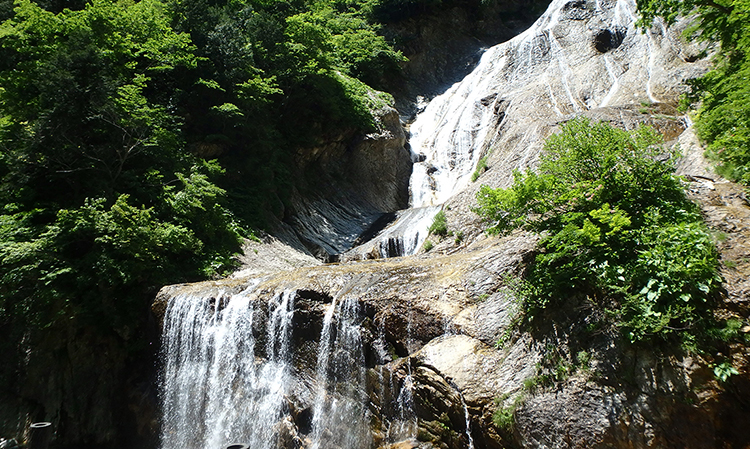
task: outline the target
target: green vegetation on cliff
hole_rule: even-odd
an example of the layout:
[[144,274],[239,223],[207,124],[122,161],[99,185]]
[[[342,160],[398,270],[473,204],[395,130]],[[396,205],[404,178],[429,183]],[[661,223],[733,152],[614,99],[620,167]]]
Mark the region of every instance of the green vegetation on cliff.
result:
[[504,233],[519,227],[541,233],[540,249],[527,277],[532,288],[524,304],[528,319],[547,307],[556,307],[572,295],[587,297],[619,326],[632,342],[677,335],[690,344],[712,326],[711,308],[720,285],[717,251],[696,207],[686,197],[678,178],[673,175],[673,154],[665,154],[660,135],[646,126],[629,132],[579,118],[562,125],[562,131],[547,140],[538,170],[515,174],[515,183],[509,189],[493,189],[483,185],[477,196],[479,204],[477,211],[489,225],[488,233]]
[[231,255],[239,250],[240,238],[267,213],[279,213],[292,181],[291,160],[294,150],[347,128],[367,129],[373,125],[370,111],[390,101],[371,92],[384,76],[397,70],[402,57],[378,33],[363,6],[355,2],[311,1],[97,1],[63,4],[18,0],[0,9],[6,17],[0,28],[0,209],[1,315],[5,321],[15,316],[36,316],[40,325],[47,325],[57,316],[88,315],[100,324],[121,321],[133,311],[133,301],[147,304],[147,296],[161,285],[219,274],[232,266]]
[[714,58],[714,68],[703,77],[689,81],[692,89],[686,100],[699,106],[696,117],[696,128],[700,137],[706,142],[709,153],[720,162],[719,173],[750,186],[750,1],[746,0],[637,0],[642,14],[641,25],[650,25],[655,17],[662,17],[669,24],[674,23],[679,16],[694,17],[694,25],[685,32],[690,37],[720,44],[720,49]]
[[[12,396],[24,378],[22,341],[40,341],[28,335],[75,335],[77,329],[94,329],[99,335],[123,339],[123,348],[144,349],[149,305],[159,286],[202,279],[231,270],[242,241],[272,213],[281,218],[294,181],[293,156],[300,147],[318,145],[331,137],[368,131],[375,125],[371,112],[393,100],[372,90],[398,71],[403,58],[380,34],[369,7],[358,1],[308,0],[121,0],[62,1],[0,0],[0,323],[5,333],[0,348],[6,357],[0,372],[0,391]],[[12,402],[1,399],[8,406],[0,416],[12,412]]]

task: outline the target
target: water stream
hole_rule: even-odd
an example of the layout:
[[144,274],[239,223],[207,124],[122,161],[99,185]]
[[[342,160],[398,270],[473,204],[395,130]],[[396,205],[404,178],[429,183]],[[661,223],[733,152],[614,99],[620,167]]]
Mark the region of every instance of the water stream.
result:
[[[275,448],[276,432],[274,428],[281,413],[291,374],[289,342],[294,305],[292,292],[280,292],[269,306],[264,346],[254,334],[254,327],[263,314],[262,310],[250,301],[251,288],[242,293],[221,298],[182,296],[171,299],[165,318],[163,351],[165,364],[162,376],[162,449],[186,448],[191,449],[220,448],[239,439],[254,449]],[[255,363],[258,354],[265,356],[263,363]]]
[[415,254],[422,246],[428,234],[428,229],[444,203],[467,185],[479,160],[487,151],[489,140],[488,132],[496,119],[493,103],[482,98],[482,94],[489,89],[488,84],[493,81],[491,74],[497,62],[493,51],[488,51],[483,55],[477,68],[465,78],[428,103],[424,110],[417,115],[410,127],[410,146],[414,163],[410,183],[410,209],[400,212],[395,222],[380,233],[368,246],[374,246],[379,252],[378,257],[391,257]]
[[[635,0],[599,1],[593,11],[583,3],[555,0],[533,26],[509,41],[486,50],[475,69],[463,79],[429,102],[410,125],[410,146],[414,163],[410,183],[410,209],[400,212],[394,223],[385,229],[369,243],[362,246],[378,252],[377,257],[389,257],[415,254],[422,246],[434,217],[446,201],[467,187],[479,160],[489,152],[503,116],[498,110],[513,102],[513,95],[535,97],[539,107],[549,106],[553,115],[562,118],[568,114],[609,105],[623,96],[623,75],[632,66],[631,74],[639,69],[624,52],[609,54],[627,37],[635,53],[647,59],[648,81],[642,94],[628,86],[633,96],[656,101],[651,84],[655,53],[652,34],[640,35],[634,24],[637,17]],[[575,14],[585,17],[592,14],[602,14],[605,21],[600,20],[596,25],[599,29],[586,31],[601,33],[601,52],[581,59],[581,50],[591,51],[596,44],[595,37],[582,35],[573,47],[564,20]],[[590,68],[582,72],[579,67],[585,63]]]

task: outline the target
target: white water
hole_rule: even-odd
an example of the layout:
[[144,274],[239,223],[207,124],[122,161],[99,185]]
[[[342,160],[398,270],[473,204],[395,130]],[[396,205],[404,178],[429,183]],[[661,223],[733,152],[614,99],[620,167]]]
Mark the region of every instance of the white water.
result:
[[276,296],[270,306],[264,352],[267,358],[261,363],[256,363],[256,352],[261,352],[253,333],[254,322],[260,313],[250,302],[247,291],[224,300],[186,296],[172,298],[165,316],[163,350],[165,363],[162,382],[162,407],[163,415],[161,445],[163,449],[191,449],[222,448],[231,443],[242,442],[255,449],[275,448],[276,431],[274,427],[280,417],[290,376],[289,344],[293,311],[293,292],[285,292]]
[[[357,298],[353,295],[336,297],[326,311],[316,355],[317,361],[311,380],[293,364],[297,348],[292,347],[295,290],[276,294],[266,310],[251,296],[254,286],[237,295],[217,294],[218,299],[185,295],[171,298],[166,312],[163,333],[162,416],[161,449],[223,449],[233,444],[244,445],[251,449],[274,449],[287,446],[283,438],[306,438],[309,449],[347,448],[356,449],[371,447],[365,376],[366,372],[360,322],[362,318]],[[291,396],[305,390],[310,393],[302,393],[303,402],[309,402],[312,413],[310,428],[305,435],[294,435],[297,430],[288,415]],[[257,336],[259,329],[266,329],[262,336]]]
[[[496,112],[501,107],[516,118],[521,117],[532,127],[535,121],[565,120],[570,114],[605,106],[659,100],[654,93],[654,82],[664,84],[666,71],[659,66],[671,51],[665,43],[666,30],[663,26],[643,33],[636,29],[637,10],[635,0],[600,0],[595,5],[577,6],[567,0],[555,0],[533,26],[511,40],[488,49],[470,74],[428,103],[410,126],[410,144],[415,162],[410,180],[410,210],[402,212],[397,220],[366,246],[379,252],[380,257],[415,254],[422,246],[433,218],[445,202],[468,186],[479,159],[489,153],[494,142],[501,140],[499,122],[504,118]],[[538,145],[516,146],[515,155],[528,160],[525,150],[538,154]],[[595,50],[595,37],[599,32],[612,42],[605,50]],[[521,122],[509,124],[515,134],[525,125]],[[513,168],[523,169],[527,166],[508,167],[508,178]],[[523,110],[512,110],[522,104]]]
[[365,382],[365,365],[360,325],[358,325],[359,307],[357,300],[353,297],[347,297],[341,300],[334,299],[325,315],[319,348],[316,374],[317,388],[315,400],[311,442],[311,449],[346,448],[362,448],[369,447],[370,436],[367,416]]
[[471,422],[468,407],[466,403],[463,395],[460,390],[457,389],[458,393],[460,397],[464,413],[465,425],[465,434],[467,438],[468,444],[467,449],[475,449],[474,445],[474,441],[471,432]]
[[487,149],[488,138],[487,133],[496,118],[492,101],[483,101],[480,94],[487,91],[492,80],[491,74],[497,61],[492,50],[484,54],[477,68],[461,82],[455,84],[443,94],[433,99],[415,119],[410,128],[410,140],[411,150],[422,162],[415,162],[410,180],[410,209],[401,212],[397,220],[373,240],[378,248],[380,258],[415,254],[422,246],[428,234],[428,229],[445,202],[468,184],[477,163]]
[[433,99],[412,123],[410,142],[412,153],[426,156],[423,162],[415,163],[410,181],[411,207],[439,206],[468,184],[472,173],[485,147],[486,135],[496,117],[492,107],[494,103],[490,101],[483,101],[482,94],[488,91],[493,80],[492,74],[497,61],[494,51],[490,50],[483,55],[476,69],[460,82],[455,84],[443,94]]

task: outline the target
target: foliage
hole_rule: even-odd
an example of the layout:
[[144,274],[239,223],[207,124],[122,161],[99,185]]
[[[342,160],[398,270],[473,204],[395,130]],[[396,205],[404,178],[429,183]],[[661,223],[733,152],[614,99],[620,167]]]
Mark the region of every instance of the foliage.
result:
[[370,20],[364,4],[358,1],[308,0],[283,0],[268,2],[193,0],[170,0],[176,29],[189,33],[195,45],[199,63],[196,71],[188,73],[181,88],[186,92],[183,103],[185,122],[183,128],[188,147],[201,156],[218,158],[223,166],[232,168],[219,184],[226,189],[235,215],[245,223],[263,227],[267,215],[283,216],[295,183],[305,177],[293,172],[297,148],[314,146],[348,132],[371,130],[377,127],[372,112],[394,101],[389,95],[375,92],[371,87],[381,87],[384,79],[397,73],[404,58],[379,33],[378,25]]
[[425,252],[429,252],[434,246],[433,242],[429,240],[426,240],[423,245],[423,248]]
[[522,394],[518,394],[508,405],[503,405],[508,399],[508,394],[496,400],[497,408],[492,416],[492,421],[496,428],[501,430],[508,435],[512,434],[515,426],[515,412],[524,402],[525,398]]
[[95,0],[88,2],[58,2],[15,0],[14,9],[3,12],[0,36],[0,194],[4,208],[0,213],[1,319],[33,318],[41,328],[63,318],[88,317],[100,324],[138,326],[139,317],[159,285],[220,275],[233,266],[241,235],[250,236],[248,226],[260,224],[265,213],[283,214],[283,205],[292,187],[291,159],[297,147],[314,144],[343,128],[373,128],[372,111],[394,101],[388,95],[374,92],[369,86],[396,72],[404,57],[387,43],[362,2],[280,0],[272,2],[225,1]]
[[711,321],[711,303],[720,286],[717,252],[695,206],[686,199],[679,180],[673,174],[672,155],[659,145],[661,137],[646,126],[631,132],[618,130],[605,123],[594,123],[580,117],[563,125],[561,132],[548,138],[538,171],[516,172],[514,185],[507,189],[493,189],[483,185],[477,196],[479,204],[477,211],[489,225],[488,232],[498,234],[520,227],[543,234],[539,252],[527,277],[533,288],[524,305],[529,318],[571,295],[584,295],[608,313],[632,342],[676,334],[686,338],[703,332]]
[[475,170],[472,174],[471,179],[472,182],[475,182],[487,168],[487,162],[488,156],[484,156],[478,161],[477,166]]
[[638,0],[641,13],[640,24],[644,27],[651,24],[656,17],[663,17],[668,24],[673,24],[679,16],[692,17],[695,23],[685,33],[705,41],[719,43],[722,47],[714,59],[715,68],[702,77],[691,81],[692,92],[687,98],[692,102],[701,102],[695,124],[700,137],[708,143],[708,152],[720,161],[720,173],[750,186],[750,100],[750,85],[747,81],[750,74],[750,29],[747,25],[750,18],[750,0],[690,0],[686,1],[666,0]]
[[55,200],[60,197],[79,202],[91,195],[112,195],[117,191],[141,190],[140,183],[130,170],[161,169],[177,158],[179,121],[168,113],[169,103],[151,92],[162,88],[168,76],[177,67],[191,68],[195,63],[187,35],[173,32],[160,4],[150,0],[127,6],[98,0],[79,11],[66,10],[55,15],[26,0],[18,0],[14,17],[0,26],[0,51],[4,62],[0,67],[0,104],[3,118],[0,137],[4,149],[5,199],[17,202],[19,193],[31,196],[36,200]]
[[743,60],[729,66],[717,68],[693,84],[696,95],[702,102],[696,122],[696,128],[701,138],[708,142],[708,155],[720,161],[719,173],[746,185],[750,185],[750,83],[747,82],[750,77],[750,53],[747,53]]
[[163,284],[198,279],[222,273],[234,265],[232,254],[239,249],[241,229],[225,206],[225,191],[214,184],[225,172],[216,162],[204,161],[187,152],[181,135],[182,118],[175,113],[180,94],[176,87],[185,71],[197,70],[198,62],[188,34],[175,32],[165,6],[156,0],[146,0],[136,3],[95,0],[76,10],[48,11],[27,0],[17,0],[13,16],[0,25],[0,144],[3,148],[0,160],[0,197],[4,206],[0,213],[0,320],[5,323],[17,320],[42,329],[72,319],[105,329],[136,329],[143,324],[143,313],[156,290]]
[[429,232],[434,235],[442,236],[444,237],[448,235],[447,220],[445,213],[441,209],[435,216],[433,222],[429,228]]
[[577,373],[583,373],[592,374],[591,362],[592,356],[590,352],[584,350],[578,351],[574,357],[565,353],[558,347],[554,345],[548,345],[543,353],[542,360],[536,364],[536,374],[524,380],[523,386],[525,391],[533,393],[539,389],[556,385],[565,381]]
[[180,188],[170,187],[163,192],[166,200],[161,211],[153,207],[133,206],[130,195],[122,194],[111,204],[105,198],[87,199],[81,207],[58,210],[45,224],[49,210],[17,211],[14,204],[7,205],[0,219],[0,263],[4,273],[0,281],[1,302],[0,313],[4,318],[13,315],[24,316],[37,326],[46,326],[58,317],[71,316],[82,317],[98,325],[135,326],[144,293],[152,293],[165,283],[181,279],[189,280],[217,273],[233,265],[229,256],[238,243],[239,236],[230,216],[217,200],[225,193],[215,186],[197,168],[189,175],[181,176]]
[[713,367],[713,371],[716,378],[717,379],[722,382],[726,382],[732,375],[738,375],[739,371],[728,361],[725,361],[719,364],[718,364]]

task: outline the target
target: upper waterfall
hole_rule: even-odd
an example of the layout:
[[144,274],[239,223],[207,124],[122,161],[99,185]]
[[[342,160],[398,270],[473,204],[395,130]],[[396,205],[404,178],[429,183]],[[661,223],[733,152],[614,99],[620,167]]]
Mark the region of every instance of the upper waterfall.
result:
[[350,251],[351,256],[384,257],[413,254],[419,250],[427,235],[432,218],[444,204],[471,185],[472,174],[481,158],[488,155],[498,163],[493,175],[497,185],[506,185],[512,178],[512,171],[533,165],[540,150],[540,143],[554,125],[575,115],[608,107],[658,103],[685,90],[680,80],[701,74],[702,64],[691,65],[690,49],[671,36],[660,21],[649,30],[638,30],[635,24],[638,16],[636,0],[554,0],[543,15],[529,29],[510,40],[486,50],[475,69],[467,76],[430,101],[411,123],[409,142],[414,163],[410,184],[410,210],[399,213],[396,221],[369,242]]

